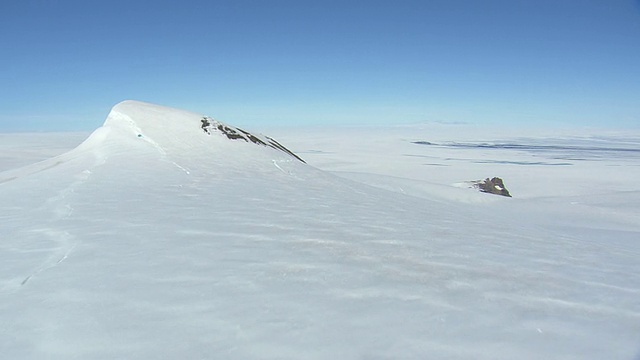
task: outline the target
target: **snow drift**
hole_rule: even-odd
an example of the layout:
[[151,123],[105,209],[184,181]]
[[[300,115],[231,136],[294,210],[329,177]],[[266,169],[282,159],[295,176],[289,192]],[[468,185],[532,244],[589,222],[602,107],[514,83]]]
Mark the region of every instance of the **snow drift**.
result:
[[0,174],[0,348],[6,358],[91,359],[121,358],[142,359],[209,358],[245,359],[410,358],[539,359],[630,358],[637,349],[640,318],[640,284],[636,227],[621,228],[572,223],[571,228],[548,225],[512,202],[494,201],[491,208],[401,195],[340,178],[305,164],[271,138],[252,134],[198,114],[128,100],[114,107],[104,125],[73,151],[37,164]]

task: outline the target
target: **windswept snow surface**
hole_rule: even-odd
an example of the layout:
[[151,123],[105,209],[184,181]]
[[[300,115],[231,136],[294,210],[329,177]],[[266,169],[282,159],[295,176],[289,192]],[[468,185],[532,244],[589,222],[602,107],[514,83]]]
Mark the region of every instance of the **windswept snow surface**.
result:
[[[78,147],[62,155],[0,174],[0,351],[6,359],[175,359],[179,358],[284,359],[635,359],[640,352],[640,242],[639,199],[640,158],[633,152],[583,160],[557,160],[575,165],[519,165],[533,155],[521,149],[450,147],[443,141],[469,141],[460,137],[439,139],[419,128],[393,129],[384,133],[342,132],[285,133],[274,137],[311,165],[304,164],[282,151],[203,132],[200,126],[201,115],[128,100],[114,107],[103,126]],[[475,192],[459,184],[491,176],[501,176],[514,197],[509,199]],[[586,139],[590,146],[597,140],[607,146],[624,141],[619,135],[603,140]],[[638,137],[624,140],[627,148],[638,148]],[[534,148],[539,163],[551,161]],[[444,140],[436,145],[421,145],[412,142]],[[576,145],[577,139],[562,138],[560,143]],[[590,153],[569,149],[576,156]]]

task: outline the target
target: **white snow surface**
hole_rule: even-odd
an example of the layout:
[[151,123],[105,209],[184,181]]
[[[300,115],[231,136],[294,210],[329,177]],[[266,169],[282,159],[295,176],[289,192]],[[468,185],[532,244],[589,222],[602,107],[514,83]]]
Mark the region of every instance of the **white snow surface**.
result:
[[[276,130],[270,135],[309,163],[302,163],[284,152],[242,141],[233,141],[218,133],[207,134],[199,127],[202,115],[134,101],[117,104],[103,125],[74,150],[24,167],[12,168],[38,158],[22,135],[2,135],[3,148],[13,148],[11,156],[0,158],[0,182],[0,354],[7,359],[596,359],[639,359],[640,353],[640,149],[640,136],[619,133],[526,138],[446,128],[442,125],[367,129]],[[483,194],[464,186],[466,181],[501,176],[514,198]],[[50,149],[74,146],[67,139]],[[491,146],[515,144],[529,147]]]

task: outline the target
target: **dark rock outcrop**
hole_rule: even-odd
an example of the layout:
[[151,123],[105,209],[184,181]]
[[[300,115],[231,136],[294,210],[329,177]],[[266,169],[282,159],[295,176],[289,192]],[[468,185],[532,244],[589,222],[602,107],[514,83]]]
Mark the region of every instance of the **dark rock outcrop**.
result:
[[273,148],[286,153],[291,156],[304,163],[305,161],[272,138],[265,136],[262,138],[239,128],[232,127],[221,123],[214,119],[207,117],[203,117],[201,120],[201,128],[206,134],[210,135],[214,132],[217,131],[224,135],[231,140],[243,140],[246,142],[250,142],[259,145]]
[[511,197],[510,193],[506,188],[502,179],[498,177],[490,178],[486,178],[484,181],[480,180],[473,182],[473,186],[482,192],[498,195],[509,197]]

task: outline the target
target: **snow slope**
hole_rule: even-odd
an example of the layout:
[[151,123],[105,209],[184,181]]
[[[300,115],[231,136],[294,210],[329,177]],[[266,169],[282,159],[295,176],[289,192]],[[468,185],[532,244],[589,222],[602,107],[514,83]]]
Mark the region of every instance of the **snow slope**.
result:
[[[543,359],[632,359],[640,349],[640,245],[640,230],[633,221],[583,221],[582,212],[564,213],[566,223],[546,215],[544,200],[519,206],[519,199],[483,198],[491,201],[458,201],[448,196],[411,196],[363,184],[307,165],[284,151],[202,130],[201,115],[129,100],[115,106],[102,127],[71,152],[29,166],[0,173],[0,350],[7,359],[152,359],[201,358],[254,359]],[[625,199],[600,199],[624,214]],[[454,194],[468,193],[466,189],[453,189]]]

